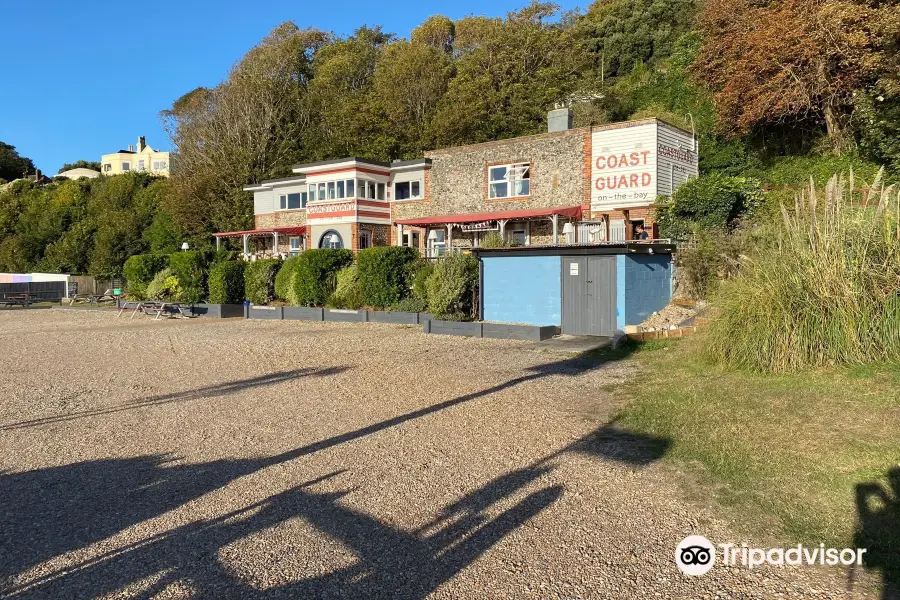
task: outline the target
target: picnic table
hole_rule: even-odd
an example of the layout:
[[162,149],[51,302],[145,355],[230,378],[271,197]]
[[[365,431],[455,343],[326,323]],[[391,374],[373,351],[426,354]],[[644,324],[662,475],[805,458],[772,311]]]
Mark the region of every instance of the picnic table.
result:
[[3,299],[0,299],[0,304],[7,306],[18,306],[27,307],[32,304],[36,294],[29,292],[24,292],[19,294],[5,296]]
[[127,311],[132,311],[130,318],[133,319],[136,314],[140,313],[154,316],[153,320],[159,320],[164,316],[172,318],[184,318],[192,316],[188,308],[179,303],[155,301],[125,301],[120,304],[120,309],[117,318]]

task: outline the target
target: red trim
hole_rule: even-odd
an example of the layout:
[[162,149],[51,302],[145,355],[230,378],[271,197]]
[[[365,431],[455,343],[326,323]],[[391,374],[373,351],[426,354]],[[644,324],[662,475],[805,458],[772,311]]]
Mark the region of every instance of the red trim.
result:
[[361,210],[357,212],[359,216],[365,216],[369,217],[382,218],[390,220],[390,212],[385,212],[365,211]]
[[584,207],[580,206],[514,210],[480,213],[475,213],[427,217],[399,220],[395,221],[396,224],[418,226],[457,223],[465,223],[504,219],[518,219],[542,217],[549,217],[553,215],[580,219]]
[[332,218],[336,217],[353,216],[357,213],[354,209],[349,211],[330,212],[324,213],[319,213],[308,215],[308,219],[312,220]]

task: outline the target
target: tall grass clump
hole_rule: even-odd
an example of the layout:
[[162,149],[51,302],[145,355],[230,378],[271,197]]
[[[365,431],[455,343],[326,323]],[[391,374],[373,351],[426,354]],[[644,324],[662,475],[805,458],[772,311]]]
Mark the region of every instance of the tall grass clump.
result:
[[855,188],[852,171],[849,177],[835,176],[828,181],[823,193],[812,183],[796,198],[793,211],[782,205],[780,217],[765,226],[769,242],[760,245],[748,256],[742,257],[739,276],[722,283],[710,301],[717,312],[706,333],[704,350],[712,359],[729,365],[758,371],[785,372],[826,366],[900,360],[900,194],[894,186],[884,186],[880,171],[867,196]]

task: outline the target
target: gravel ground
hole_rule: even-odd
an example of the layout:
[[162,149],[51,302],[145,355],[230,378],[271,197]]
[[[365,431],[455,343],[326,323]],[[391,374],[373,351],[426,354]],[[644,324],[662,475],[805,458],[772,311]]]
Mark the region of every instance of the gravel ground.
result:
[[56,310],[0,312],[0,596],[20,598],[159,597],[256,598],[848,598],[841,570],[715,568],[703,577],[684,577],[673,564],[674,546],[694,532],[716,541],[751,542],[734,533],[719,511],[687,501],[679,475],[659,462],[667,441],[638,439],[615,428],[612,385],[640,375],[629,361],[601,363],[533,350],[528,343],[423,335],[418,327],[261,321],[160,321],[117,319],[110,313]]

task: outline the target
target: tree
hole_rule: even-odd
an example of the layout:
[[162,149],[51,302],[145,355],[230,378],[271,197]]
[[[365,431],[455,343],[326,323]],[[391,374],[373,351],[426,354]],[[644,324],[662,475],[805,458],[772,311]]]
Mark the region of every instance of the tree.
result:
[[428,46],[446,53],[452,52],[455,35],[455,25],[453,21],[447,17],[442,15],[435,15],[430,17],[411,32],[411,41],[416,44],[420,44]]
[[855,92],[897,72],[897,56],[889,51],[900,33],[900,20],[896,19],[897,3],[891,2],[870,5],[850,0],[774,0],[765,4],[753,0],[711,0],[705,4],[699,20],[699,27],[704,36],[704,43],[696,65],[697,76],[714,92],[719,128],[731,134],[746,133],[755,127],[783,123],[806,123],[823,124],[833,148],[838,152],[845,147],[849,138],[847,130]]
[[101,171],[101,163],[98,161],[79,160],[72,163],[66,163],[59,169],[58,173],[78,168],[83,168],[97,171]]
[[35,166],[32,160],[28,158],[20,156],[15,147],[4,142],[0,141],[0,179],[4,179],[10,181],[20,178],[35,171]]

